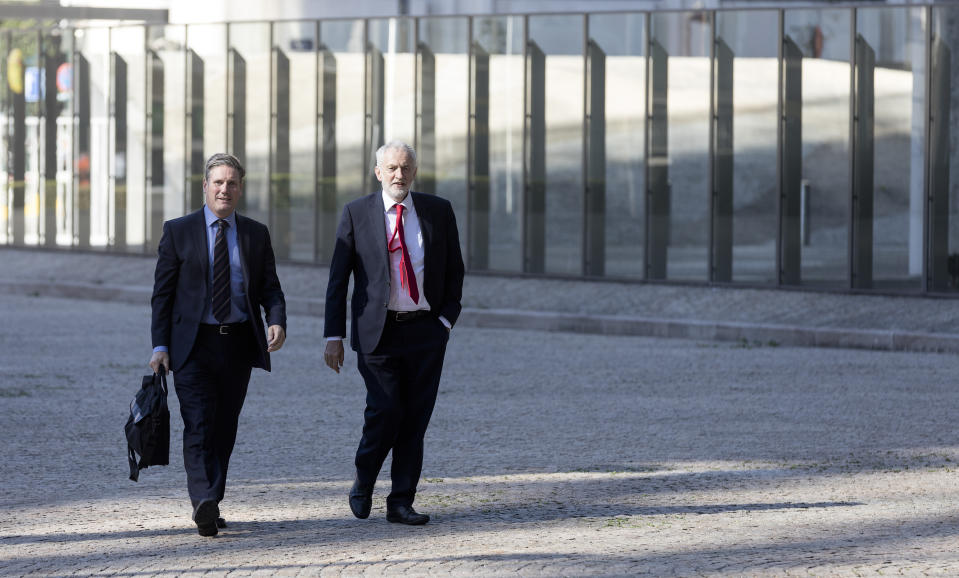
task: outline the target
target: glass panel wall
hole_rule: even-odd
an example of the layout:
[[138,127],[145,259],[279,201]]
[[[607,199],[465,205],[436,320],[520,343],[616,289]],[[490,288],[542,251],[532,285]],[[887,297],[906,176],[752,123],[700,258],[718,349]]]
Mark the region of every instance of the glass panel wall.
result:
[[455,213],[464,256],[467,252],[468,226],[467,191],[470,97],[469,20],[465,18],[432,18],[421,20],[419,25],[418,54],[418,77],[417,124],[415,144],[419,165],[416,189],[438,194],[451,202]]
[[335,116],[334,129],[336,150],[334,179],[337,202],[335,212],[337,219],[340,210],[345,203],[370,192],[367,188],[372,169],[368,156],[364,149],[365,111],[365,36],[363,20],[346,20],[342,21],[325,21],[320,23],[320,46],[333,57],[325,56],[325,71],[335,73]]
[[[582,15],[564,16],[530,16],[529,21],[527,114],[530,118],[527,127],[528,158],[527,247],[528,271],[542,272],[580,275],[583,271],[583,232],[585,219],[583,169],[584,51],[584,19]],[[530,266],[541,259],[546,268]]]
[[[416,37],[414,20],[405,18],[391,18],[369,20],[369,61],[373,67],[368,72],[370,79],[369,112],[373,120],[370,147],[372,153],[383,144],[395,139],[410,143],[414,141],[415,128],[414,124],[416,100]],[[379,183],[374,178],[370,185],[379,188]]]
[[[73,186],[74,164],[73,114],[75,71],[74,62],[74,35],[60,30],[54,30],[45,39],[46,51],[49,56],[46,84],[48,92],[46,100],[46,117],[53,126],[46,126],[53,143],[48,142],[46,180],[54,179],[55,195],[55,244],[62,246],[73,245],[74,215],[74,190]],[[5,158],[4,154],[0,150],[0,158]],[[54,150],[50,151],[51,143]]]
[[162,215],[158,214],[152,220],[151,244],[155,247],[160,238],[160,227],[163,221],[183,215],[200,207],[188,203],[186,186],[189,172],[188,158],[184,146],[187,136],[185,128],[187,85],[185,81],[187,68],[186,28],[182,26],[167,26],[163,27],[151,27],[148,33],[150,40],[151,84],[150,98],[151,118],[150,129],[151,155],[150,178],[154,213],[159,213],[157,205],[162,204]]
[[[202,187],[206,159],[217,152],[227,152],[231,150],[227,140],[227,104],[229,95],[227,26],[223,24],[188,25],[187,32],[186,63],[187,68],[186,93],[187,115],[186,119],[188,176],[186,186],[189,210],[196,210],[202,206],[204,197]],[[246,167],[246,159],[239,157]]]
[[123,247],[132,252],[146,252],[145,241],[147,203],[146,186],[146,160],[147,156],[146,119],[147,104],[146,100],[145,31],[144,27],[124,27],[111,29],[112,63],[112,118],[113,152],[111,164],[113,195],[116,200],[116,211],[115,242],[118,248]]
[[937,6],[932,9],[932,22],[930,39],[931,65],[929,104],[930,113],[929,158],[929,230],[926,239],[928,246],[927,283],[928,290],[938,293],[953,293],[959,291],[959,142],[959,114],[955,111],[959,103],[955,95],[959,77],[959,6]]
[[[784,42],[796,47],[801,60],[801,159],[800,246],[801,262],[799,282],[804,285],[842,287],[849,285],[848,243],[850,212],[850,85],[846,80],[850,75],[851,12],[847,10],[791,10],[785,12]],[[784,182],[784,186],[797,184]]]
[[524,52],[525,20],[521,16],[505,17],[478,17],[473,20],[473,65],[472,69],[474,88],[474,138],[486,135],[485,143],[474,144],[473,176],[474,186],[488,185],[485,197],[475,190],[471,205],[469,266],[480,270],[509,271],[524,271],[523,247],[524,159],[523,129],[524,125]]
[[271,26],[267,23],[230,24],[229,35],[228,68],[230,81],[227,106],[228,152],[238,157],[244,165],[246,172],[242,201],[242,213],[263,223],[271,223],[270,186],[271,96],[271,67],[272,57]]
[[654,13],[651,18],[650,56],[651,60],[650,93],[654,101],[650,130],[650,171],[665,168],[665,174],[650,177],[649,233],[647,251],[647,274],[650,279],[688,279],[702,281],[708,280],[709,214],[710,70],[710,47],[712,35],[709,14],[702,12]]
[[[590,131],[587,135],[589,154],[588,194],[604,196],[602,216],[604,265],[602,273],[609,276],[644,277],[645,217],[645,170],[644,166],[646,99],[646,18],[644,14],[603,14],[589,16],[588,73],[585,79],[590,100],[587,104]],[[592,238],[593,230],[587,233]],[[601,101],[602,109],[597,108]]]
[[859,192],[872,205],[864,208],[863,227],[871,227],[871,243],[861,249],[871,251],[872,287],[920,290],[923,269],[922,237],[923,231],[925,135],[924,110],[926,77],[925,72],[925,11],[921,8],[857,10],[857,58],[863,54],[869,62],[856,62],[861,68],[871,65],[872,79],[860,87],[861,111],[871,111],[871,116],[860,114],[859,123],[872,122],[872,127],[856,133],[871,135],[873,142],[856,144],[858,150],[872,153],[872,158],[863,158],[863,168],[871,177],[871,190]]
[[76,116],[77,120],[80,183],[79,192],[79,245],[84,246],[102,247],[114,244],[115,222],[115,200],[110,182],[111,144],[109,102],[111,85],[110,34],[109,28],[80,30],[76,32],[78,65],[81,69],[77,89],[80,110]]
[[[41,196],[41,152],[42,148],[41,89],[41,72],[40,37],[36,31],[14,31],[11,36],[11,54],[14,61],[11,67],[15,76],[11,87],[13,106],[14,139],[16,143],[23,142],[23,149],[14,153],[12,190],[14,198],[14,239],[29,246],[43,243],[42,232],[44,202]],[[20,59],[16,62],[18,54]]]
[[241,211],[270,225],[278,259],[323,263],[330,258],[336,223],[343,204],[380,187],[371,174],[374,148],[393,137],[411,142],[420,154],[416,188],[452,200],[469,268],[474,271],[816,287],[859,290],[955,292],[959,287],[959,227],[954,226],[959,197],[950,178],[954,164],[952,74],[957,9],[950,6],[899,6],[545,15],[453,16],[69,29],[8,29],[0,35],[0,159],[0,244],[93,247],[114,251],[154,252],[163,222],[201,206],[203,163],[215,151],[233,152],[249,169]]
[[305,261],[314,260],[318,237],[325,236],[333,237],[335,232],[318,220],[319,213],[313,209],[317,204],[319,158],[317,154],[318,126],[322,126],[322,117],[317,113],[322,94],[318,88],[320,71],[317,66],[317,28],[314,22],[275,23],[273,35],[273,125],[272,171],[273,221],[271,225],[271,234],[275,250],[284,249],[284,258]]
[[713,281],[723,282],[776,283],[776,265],[778,191],[776,165],[777,154],[778,42],[779,13],[774,11],[717,12],[714,57],[714,100],[717,118],[714,129],[713,248]]

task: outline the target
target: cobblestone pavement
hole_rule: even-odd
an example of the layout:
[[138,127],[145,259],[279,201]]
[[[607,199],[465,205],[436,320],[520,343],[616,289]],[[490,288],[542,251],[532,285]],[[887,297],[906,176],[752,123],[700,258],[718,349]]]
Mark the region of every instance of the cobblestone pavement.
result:
[[179,441],[182,428],[174,395],[170,395],[174,433],[170,467],[145,469],[138,484],[128,481],[122,426],[149,355],[149,307],[139,304],[0,294],[0,481],[0,574],[7,575],[469,575],[959,575],[957,498],[959,357],[949,354],[811,348],[469,327],[454,328],[436,412],[429,432],[418,509],[434,516],[428,526],[413,528],[386,523],[384,502],[389,480],[380,478],[370,520],[354,520],[346,503],[353,451],[359,436],[364,393],[351,351],[346,370],[338,376],[321,365],[321,318],[299,314],[290,318],[288,344],[274,357],[274,373],[254,372],[222,510],[230,525],[214,539],[200,538],[190,520]]

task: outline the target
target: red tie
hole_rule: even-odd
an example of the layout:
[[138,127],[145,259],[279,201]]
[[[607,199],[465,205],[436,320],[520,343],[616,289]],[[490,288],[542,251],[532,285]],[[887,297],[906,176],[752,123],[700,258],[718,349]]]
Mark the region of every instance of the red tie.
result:
[[[407,288],[408,293],[414,302],[418,304],[419,294],[415,276],[410,258],[405,242],[405,236],[403,224],[403,211],[404,205],[398,203],[394,205],[396,209],[396,226],[388,244],[388,250],[391,252],[401,250],[400,275],[400,281],[402,286]],[[394,240],[398,240],[398,245],[394,247]]]

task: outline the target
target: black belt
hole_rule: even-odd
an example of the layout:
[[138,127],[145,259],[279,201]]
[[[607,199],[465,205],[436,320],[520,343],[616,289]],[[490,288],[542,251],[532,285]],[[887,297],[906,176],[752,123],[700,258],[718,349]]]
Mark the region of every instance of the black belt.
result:
[[413,320],[430,314],[430,310],[424,309],[409,311],[399,311],[387,310],[387,319],[396,322],[404,322]]
[[227,335],[235,334],[242,330],[248,330],[249,326],[248,320],[243,322],[226,324],[199,324],[199,330],[210,334]]

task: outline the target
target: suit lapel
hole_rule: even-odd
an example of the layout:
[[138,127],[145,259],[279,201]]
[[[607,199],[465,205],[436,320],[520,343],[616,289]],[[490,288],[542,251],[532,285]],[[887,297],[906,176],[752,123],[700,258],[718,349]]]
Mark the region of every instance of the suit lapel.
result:
[[378,234],[374,235],[375,243],[375,249],[374,253],[381,262],[381,266],[389,273],[389,262],[388,235],[386,228],[384,214],[384,207],[381,193],[368,196],[367,210],[368,214],[368,223],[372,230]]
[[250,275],[248,269],[248,264],[250,252],[250,241],[249,227],[246,226],[246,218],[235,212],[237,240],[240,252],[239,258],[242,270],[244,291],[248,297],[250,293],[249,283]]
[[192,228],[193,239],[199,258],[204,279],[209,279],[209,249],[204,211],[201,206],[201,210],[194,212],[196,223]]
[[428,262],[431,243],[433,235],[433,225],[431,217],[424,202],[417,202],[421,197],[420,193],[415,193],[411,192],[414,207],[423,237],[424,253],[424,262]]

